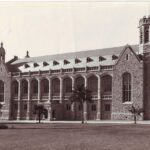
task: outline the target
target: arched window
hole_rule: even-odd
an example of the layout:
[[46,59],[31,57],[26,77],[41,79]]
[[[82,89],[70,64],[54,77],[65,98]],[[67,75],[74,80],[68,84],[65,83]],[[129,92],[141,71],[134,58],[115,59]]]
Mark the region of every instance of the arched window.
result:
[[33,79],[31,83],[32,89],[32,93],[34,94],[38,94],[38,82],[35,78],[34,81]]
[[97,93],[98,89],[98,80],[96,76],[92,76],[88,78],[88,89],[93,93]]
[[43,79],[41,83],[42,83],[42,93],[45,94],[49,93],[49,81],[47,79]]
[[2,81],[0,81],[0,102],[4,102],[4,82]]
[[25,80],[23,80],[22,83],[22,93],[23,95],[27,95],[28,93],[28,82]]
[[72,92],[72,82],[71,78],[65,78],[63,83],[64,85],[64,93],[68,93]]
[[60,80],[57,78],[56,78],[52,80],[52,94],[55,94],[53,95],[58,94],[60,93]]
[[18,82],[16,81],[15,80],[12,84],[13,96],[17,96],[18,94]]
[[84,81],[85,82],[83,77],[80,77],[80,76],[76,78],[75,83],[75,87],[77,88],[79,86],[84,85]]
[[126,102],[131,101],[131,74],[129,73],[124,73],[122,77],[123,77],[123,102]]
[[101,77],[101,93],[104,94],[111,94],[112,92],[112,77],[109,75],[103,75],[105,76]]

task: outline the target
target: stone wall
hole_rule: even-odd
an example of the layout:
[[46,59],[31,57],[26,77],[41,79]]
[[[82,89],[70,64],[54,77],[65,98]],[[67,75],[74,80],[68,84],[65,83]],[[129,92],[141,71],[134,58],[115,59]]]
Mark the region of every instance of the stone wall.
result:
[[10,107],[11,102],[10,104],[11,96],[11,76],[8,75],[7,69],[5,65],[4,65],[2,61],[0,64],[0,80],[4,82],[4,102],[1,102],[2,106],[3,104],[2,110],[2,114],[1,119],[7,120],[11,118],[10,117],[11,111],[9,111],[11,106]]
[[144,111],[145,111],[144,115],[144,119],[146,120],[150,120],[150,54],[148,53],[144,55]]
[[[117,120],[130,120],[133,118],[131,114],[128,110],[133,104],[136,108],[137,107],[143,108],[143,62],[138,59],[136,55],[133,51],[129,46],[126,46],[126,47],[120,56],[120,57],[114,68],[113,79],[113,87],[112,91],[113,95],[112,106],[112,119]],[[127,102],[123,103],[122,88],[122,74],[126,72],[127,72],[131,74],[131,102]],[[128,56],[128,61],[127,59]]]

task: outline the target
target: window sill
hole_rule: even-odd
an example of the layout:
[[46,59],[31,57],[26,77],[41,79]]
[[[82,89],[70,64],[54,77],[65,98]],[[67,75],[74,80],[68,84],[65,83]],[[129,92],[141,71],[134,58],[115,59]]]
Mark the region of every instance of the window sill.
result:
[[124,102],[123,104],[133,104],[132,100],[131,102],[126,101],[128,102]]

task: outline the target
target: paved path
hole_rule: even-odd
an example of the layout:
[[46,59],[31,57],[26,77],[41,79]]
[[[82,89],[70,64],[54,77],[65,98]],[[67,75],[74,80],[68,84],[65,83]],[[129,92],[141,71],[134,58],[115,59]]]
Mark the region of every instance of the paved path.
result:
[[[116,121],[112,120],[104,120],[106,121],[102,120],[97,121],[99,120],[97,120],[93,121],[95,120],[88,121],[90,120],[84,122],[87,122],[85,123],[92,124],[133,124],[133,121],[126,121],[114,120]],[[38,123],[37,119],[36,121],[34,120],[12,120],[8,121],[4,120],[1,120],[0,123],[11,123],[9,124],[14,123],[30,123],[28,124]],[[78,124],[82,122],[80,121],[48,121],[42,120],[41,123],[45,123],[60,124],[65,124],[69,123],[74,124]],[[146,121],[137,121],[137,124],[149,124],[150,126],[150,120]]]

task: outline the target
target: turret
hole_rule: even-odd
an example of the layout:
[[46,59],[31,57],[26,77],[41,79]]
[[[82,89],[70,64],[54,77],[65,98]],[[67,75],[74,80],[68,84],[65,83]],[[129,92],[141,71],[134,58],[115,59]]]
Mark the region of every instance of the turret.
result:
[[140,34],[139,39],[139,54],[150,53],[150,16],[146,17],[145,15],[144,17],[140,19],[139,24],[139,29],[140,33],[138,34]]
[[5,49],[3,47],[3,43],[1,43],[0,52],[0,62],[5,62]]

